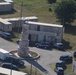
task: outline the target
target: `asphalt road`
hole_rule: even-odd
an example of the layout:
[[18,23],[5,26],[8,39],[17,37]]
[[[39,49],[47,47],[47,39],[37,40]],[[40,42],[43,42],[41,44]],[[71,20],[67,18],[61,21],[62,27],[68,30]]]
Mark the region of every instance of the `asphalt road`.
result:
[[8,41],[0,37],[0,48],[2,48],[9,51],[13,50],[18,48],[18,45],[14,43],[13,43],[10,41]]
[[[46,50],[48,49],[44,50],[46,49],[41,49],[34,47],[29,47],[29,50],[34,51],[40,54],[40,58],[38,60],[34,61],[30,61],[26,60],[25,63],[26,65],[30,65],[31,64],[37,67],[40,71],[44,73],[44,75],[58,75],[54,72],[55,71],[51,69],[51,64],[56,63],[59,59],[59,57],[63,54],[71,54],[69,52],[65,52],[54,50]],[[0,48],[2,48],[6,50],[11,51],[17,49],[18,49],[18,45],[9,41],[5,40],[2,38],[0,38]]]

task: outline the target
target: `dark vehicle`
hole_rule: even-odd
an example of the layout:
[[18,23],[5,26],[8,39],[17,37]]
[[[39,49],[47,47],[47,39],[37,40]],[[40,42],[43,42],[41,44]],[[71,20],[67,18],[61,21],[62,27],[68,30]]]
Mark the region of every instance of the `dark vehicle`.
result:
[[56,43],[52,46],[55,48],[60,50],[64,50],[64,46],[63,43]]
[[6,68],[14,70],[19,71],[19,70],[17,66],[10,63],[3,63],[1,66],[4,68]]
[[18,45],[21,39],[17,39],[16,41]]
[[8,62],[13,64],[19,67],[23,67],[24,66],[24,62],[20,59],[14,56],[8,56],[10,57],[6,57],[5,62]]
[[76,58],[76,49],[73,54],[74,58]]
[[12,35],[10,33],[6,32],[2,32],[1,31],[0,36],[6,39],[11,39],[12,37]]
[[60,55],[60,60],[64,61],[67,65],[68,64],[72,63],[73,59],[72,60],[72,56],[65,54],[61,56]]
[[39,42],[41,43],[36,43],[35,46],[38,47],[47,49],[50,48],[50,44],[46,42]]
[[57,74],[58,75],[64,75],[64,71],[62,67],[57,67],[55,70],[55,71]]
[[60,60],[60,62],[59,60],[56,64],[56,68],[58,67],[62,67],[65,71],[66,67],[65,62]]

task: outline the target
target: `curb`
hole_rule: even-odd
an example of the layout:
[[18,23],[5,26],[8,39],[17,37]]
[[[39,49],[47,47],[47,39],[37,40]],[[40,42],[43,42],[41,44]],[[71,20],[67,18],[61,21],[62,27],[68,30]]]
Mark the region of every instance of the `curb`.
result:
[[[35,52],[37,55],[36,57],[29,57],[30,60],[35,60],[39,59],[40,57],[39,53]],[[16,49],[9,52],[12,54],[13,54],[19,58],[23,59],[23,58],[16,55],[13,53],[17,53],[17,50]],[[26,58],[28,57],[24,58],[24,59],[28,59]],[[32,50],[31,52],[33,52]],[[31,59],[31,58],[32,58],[33,59]]]

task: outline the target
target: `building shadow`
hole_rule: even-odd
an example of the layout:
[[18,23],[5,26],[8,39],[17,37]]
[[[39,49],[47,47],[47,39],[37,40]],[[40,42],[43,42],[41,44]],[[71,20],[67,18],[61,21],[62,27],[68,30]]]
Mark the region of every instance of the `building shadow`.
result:
[[0,15],[4,15],[13,14],[18,11],[14,10],[16,9],[12,9],[11,11],[6,11],[0,12]]

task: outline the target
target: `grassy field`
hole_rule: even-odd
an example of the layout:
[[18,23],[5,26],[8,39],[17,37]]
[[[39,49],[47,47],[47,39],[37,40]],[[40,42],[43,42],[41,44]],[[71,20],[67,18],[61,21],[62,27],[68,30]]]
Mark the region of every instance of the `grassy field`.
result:
[[[59,24],[57,21],[57,20],[54,13],[52,12],[54,11],[49,11],[49,8],[53,9],[53,4],[48,4],[48,1],[47,3],[48,0],[23,0],[22,12],[22,16],[24,17],[33,16],[37,16],[39,18],[39,22],[50,23],[55,24]],[[72,26],[67,26],[64,32],[63,40],[66,47],[67,47],[66,50],[71,51],[71,50],[75,50],[76,48],[76,24],[75,26],[76,22],[76,19],[72,24]],[[21,4],[22,0],[14,0],[15,4],[14,2],[14,8],[13,12],[4,14],[1,14],[0,17],[4,18],[19,17],[21,16]],[[62,0],[57,0],[57,2],[60,1]]]

